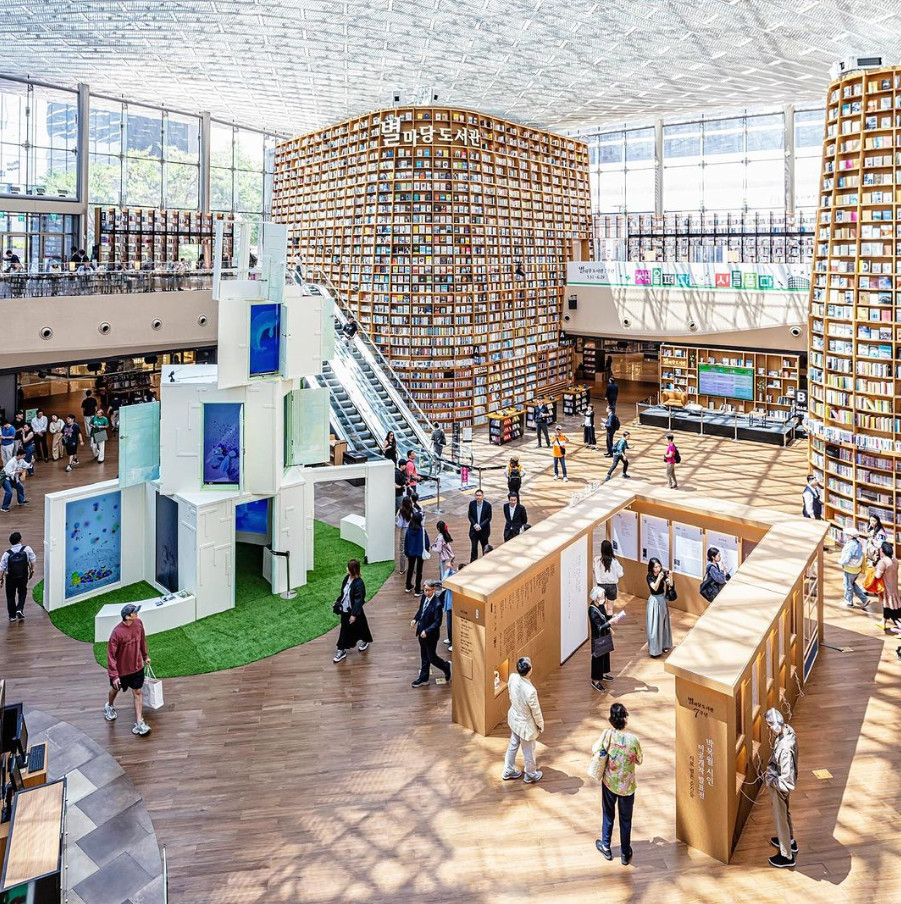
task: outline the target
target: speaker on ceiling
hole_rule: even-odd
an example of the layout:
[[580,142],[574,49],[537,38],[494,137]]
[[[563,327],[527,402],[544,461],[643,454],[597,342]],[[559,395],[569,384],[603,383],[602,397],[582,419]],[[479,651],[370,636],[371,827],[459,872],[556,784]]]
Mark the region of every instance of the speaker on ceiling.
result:
[[571,294],[568,299],[568,310],[577,310],[578,299],[576,294]]

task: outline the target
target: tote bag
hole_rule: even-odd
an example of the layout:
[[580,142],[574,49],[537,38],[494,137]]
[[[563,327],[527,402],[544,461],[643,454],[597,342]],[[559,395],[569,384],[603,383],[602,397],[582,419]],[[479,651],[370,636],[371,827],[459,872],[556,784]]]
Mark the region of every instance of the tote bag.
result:
[[164,703],[163,687],[162,681],[155,676],[151,667],[148,665],[145,669],[146,677],[143,689],[143,698],[144,706],[153,710],[157,710],[163,707]]
[[590,779],[597,782],[600,782],[605,771],[609,757],[607,748],[609,744],[611,731],[608,728],[596,743],[592,753],[587,773]]

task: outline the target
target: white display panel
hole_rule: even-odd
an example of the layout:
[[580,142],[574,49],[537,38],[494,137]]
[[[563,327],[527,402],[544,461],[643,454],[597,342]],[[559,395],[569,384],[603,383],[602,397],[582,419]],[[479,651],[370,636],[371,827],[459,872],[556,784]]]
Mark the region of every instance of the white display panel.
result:
[[[738,537],[708,530],[706,538],[708,548],[715,547],[719,549],[721,553],[723,566],[730,574],[734,574],[738,567],[739,563],[739,541]],[[706,549],[705,551],[705,564],[706,562]]]
[[285,401],[285,435],[288,441],[286,451],[287,465],[307,465],[327,463],[330,457],[329,440],[330,400],[330,389],[323,387],[310,387],[296,390],[289,394]]
[[643,514],[641,518],[641,562],[648,563],[652,557],[659,559],[664,568],[670,568],[670,545],[669,524],[667,520]]
[[[284,294],[283,309],[283,374],[286,379],[296,379],[321,372],[323,360],[328,360],[331,356],[324,347],[326,338],[333,343],[334,331],[331,312],[334,306],[331,300],[323,296],[302,296],[300,286],[288,285]],[[329,309],[328,323],[320,312],[325,308]]]
[[583,536],[562,550],[560,557],[560,591],[561,641],[560,662],[564,662],[587,640],[588,632],[587,607],[588,603],[588,536]]
[[257,299],[261,285],[259,282],[251,283],[249,290],[243,281],[223,282],[220,293],[218,325],[217,375],[218,387],[222,389],[246,385],[250,382],[249,371],[249,336],[250,332],[248,294],[252,290],[252,297]]
[[283,469],[283,444],[277,441],[281,433],[280,426],[282,419],[280,390],[283,384],[277,380],[267,380],[249,386],[245,389],[243,448],[243,488],[254,495],[271,496],[277,492],[280,476]]
[[[295,485],[283,488],[274,503],[273,518],[273,548],[278,552],[290,552],[290,574],[292,589],[306,584],[307,569],[311,566],[307,563],[305,551],[304,513],[305,509],[305,494],[313,490],[304,481]],[[272,593],[279,593],[287,590],[287,570],[285,558],[281,556],[273,557],[271,576]]]
[[681,574],[700,579],[704,576],[706,554],[704,547],[703,528],[673,522],[673,570]]
[[636,512],[625,510],[613,515],[610,520],[611,526],[611,539],[616,556],[625,559],[638,560],[638,517]]

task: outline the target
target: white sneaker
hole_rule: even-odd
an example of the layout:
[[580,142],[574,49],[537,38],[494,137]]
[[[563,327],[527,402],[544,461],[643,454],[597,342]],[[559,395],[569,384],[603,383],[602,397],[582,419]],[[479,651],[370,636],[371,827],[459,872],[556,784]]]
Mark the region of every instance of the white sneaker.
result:
[[333,663],[338,663],[346,658],[346,652],[343,650],[337,650],[335,655],[333,658]]
[[106,720],[110,722],[116,720],[118,715],[116,710],[111,704],[107,703],[104,707],[104,715]]
[[446,637],[443,641],[444,644],[448,646],[450,646],[451,642],[451,640],[447,638]]
[[452,645],[449,645],[447,651],[447,652],[451,653],[453,652],[453,648]]
[[136,735],[144,736],[150,733],[151,729],[145,722],[141,721],[140,723],[135,723],[135,724],[131,732]]
[[564,482],[568,482],[568,477],[564,477],[563,480]]
[[360,653],[365,651],[370,647],[370,642],[366,642],[360,641],[357,646],[357,649]]
[[71,465],[67,465],[65,469],[66,472],[70,472],[72,471],[72,467]]
[[555,481],[559,479],[557,475],[554,475],[553,479],[555,480]]

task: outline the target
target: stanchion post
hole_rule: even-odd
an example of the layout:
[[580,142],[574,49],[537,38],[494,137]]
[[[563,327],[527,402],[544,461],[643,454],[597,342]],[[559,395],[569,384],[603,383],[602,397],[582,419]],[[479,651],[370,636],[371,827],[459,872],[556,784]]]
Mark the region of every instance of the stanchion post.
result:
[[436,482],[436,505],[434,511],[437,514],[444,514],[440,506],[440,472],[439,475],[435,478]]
[[270,547],[270,551],[273,556],[284,557],[286,560],[286,590],[279,594],[282,599],[288,600],[296,598],[296,591],[291,588],[290,573],[290,551],[276,551]]

